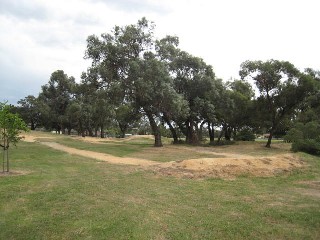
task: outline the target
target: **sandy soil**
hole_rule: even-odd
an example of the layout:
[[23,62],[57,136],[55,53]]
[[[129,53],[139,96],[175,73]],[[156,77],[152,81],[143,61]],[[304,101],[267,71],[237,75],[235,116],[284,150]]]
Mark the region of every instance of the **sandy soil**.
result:
[[124,138],[106,138],[88,137],[89,136],[83,137],[77,136],[73,136],[73,138],[81,141],[93,143],[99,144],[103,144],[106,142],[112,141],[113,142],[124,142],[129,141],[136,138],[144,138],[153,139],[153,135],[132,135],[132,136]]
[[160,164],[158,162],[141,159],[133,158],[126,158],[118,157],[103,153],[100,153],[92,151],[82,150],[65,146],[54,142],[40,142],[43,144],[52,148],[72,154],[78,155],[90,158],[93,158],[101,161],[105,161],[114,164],[137,165],[135,166],[152,166]]
[[[151,170],[156,174],[190,178],[217,177],[231,179],[240,175],[267,176],[272,176],[283,173],[289,172],[295,169],[300,168],[305,166],[304,162],[293,154],[278,154],[271,156],[255,157],[247,155],[241,154],[222,153],[220,149],[218,153],[211,151],[212,154],[223,155],[223,157],[191,159],[180,161],[172,161],[163,163],[137,158],[117,157],[107,154],[77,149],[69,147],[53,142],[40,142],[40,143],[55,149],[73,154],[95,159],[113,164],[133,165],[141,167],[145,169]],[[85,137],[87,138],[78,138],[84,141],[88,141],[94,143],[99,143],[101,139]],[[23,139],[30,142],[35,141],[37,137],[28,135]],[[195,151],[201,151],[201,148],[195,148]],[[106,142],[106,139],[101,140]]]

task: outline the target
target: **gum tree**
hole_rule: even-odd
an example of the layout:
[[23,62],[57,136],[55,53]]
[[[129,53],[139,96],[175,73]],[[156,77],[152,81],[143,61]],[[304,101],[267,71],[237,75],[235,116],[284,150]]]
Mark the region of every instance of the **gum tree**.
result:
[[155,46],[155,40],[153,32],[154,28],[154,24],[143,18],[136,24],[122,27],[116,26],[110,34],[102,34],[100,38],[96,36],[89,36],[87,40],[87,45],[86,58],[92,60],[92,64],[89,70],[96,72],[96,76],[92,80],[97,83],[98,87],[104,89],[107,93],[106,98],[118,105],[125,104],[129,104],[147,116],[155,139],[155,147],[162,147],[160,128],[161,119],[165,110],[170,106],[170,111],[174,111],[182,107],[179,101],[174,101],[178,95],[173,88],[172,79],[170,75],[166,64],[156,51]]
[[272,137],[276,130],[280,127],[281,121],[293,115],[298,107],[310,94],[313,88],[313,78],[308,75],[301,73],[292,63],[285,61],[269,60],[265,62],[261,61],[247,61],[242,63],[240,72],[239,73],[242,79],[253,80],[260,93],[260,94],[257,98],[257,103],[259,106],[259,115],[264,116],[264,120],[269,130],[269,138],[266,147],[270,148]]

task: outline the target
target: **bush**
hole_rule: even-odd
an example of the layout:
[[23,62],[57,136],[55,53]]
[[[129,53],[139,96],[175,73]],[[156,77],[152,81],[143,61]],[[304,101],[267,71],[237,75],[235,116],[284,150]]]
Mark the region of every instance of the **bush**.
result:
[[285,137],[285,140],[292,142],[292,150],[296,152],[300,151],[315,155],[320,155],[320,125],[316,122],[308,122],[307,124],[299,123],[297,123],[295,127],[290,130]]
[[251,129],[246,128],[241,130],[240,130],[235,137],[235,140],[238,141],[253,141],[255,140],[255,136],[252,131]]
[[300,151],[315,155],[320,155],[320,141],[318,141],[315,139],[303,139],[296,141],[292,143],[292,150],[296,152],[299,151]]
[[303,132],[300,130],[296,128],[293,128],[289,130],[287,134],[284,138],[285,141],[290,142],[294,142],[300,139],[303,139]]

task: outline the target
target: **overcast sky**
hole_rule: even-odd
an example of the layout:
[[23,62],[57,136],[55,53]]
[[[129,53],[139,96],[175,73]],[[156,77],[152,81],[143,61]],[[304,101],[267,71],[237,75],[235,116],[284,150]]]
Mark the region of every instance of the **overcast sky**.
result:
[[74,76],[79,81],[81,73],[86,70],[90,62],[83,59],[86,46],[86,39],[89,35],[110,32],[115,25],[121,26],[135,23],[144,16],[156,24],[156,35],[158,39],[168,35],[177,35],[180,39],[180,48],[196,56],[203,58],[208,64],[212,65],[217,76],[226,80],[237,78],[241,63],[246,60],[264,60],[273,59],[289,61],[302,70],[307,67],[320,70],[320,32],[319,28],[320,18],[320,0],[183,0],[32,0],[0,0],[0,102],[7,100],[13,104],[30,94],[37,96],[42,86],[47,83],[52,72],[61,68],[69,76]]

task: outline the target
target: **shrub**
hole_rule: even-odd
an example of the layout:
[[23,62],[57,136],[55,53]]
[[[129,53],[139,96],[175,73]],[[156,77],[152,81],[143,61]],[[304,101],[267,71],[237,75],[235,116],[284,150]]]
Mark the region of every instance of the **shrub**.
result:
[[293,129],[290,129],[284,138],[285,141],[290,142],[294,142],[300,139],[301,139],[305,138],[303,136],[303,132],[300,130],[296,128],[291,128]]
[[255,136],[252,131],[251,129],[247,128],[240,130],[235,137],[235,140],[240,141],[253,141],[255,140]]
[[299,151],[300,151],[315,155],[320,155],[320,141],[318,141],[315,139],[303,139],[296,141],[292,143],[292,150],[296,152]]
[[292,150],[296,152],[300,151],[315,155],[320,155],[320,125],[316,122],[308,122],[307,124],[297,123],[295,127],[290,130],[285,137],[285,140],[292,142]]

